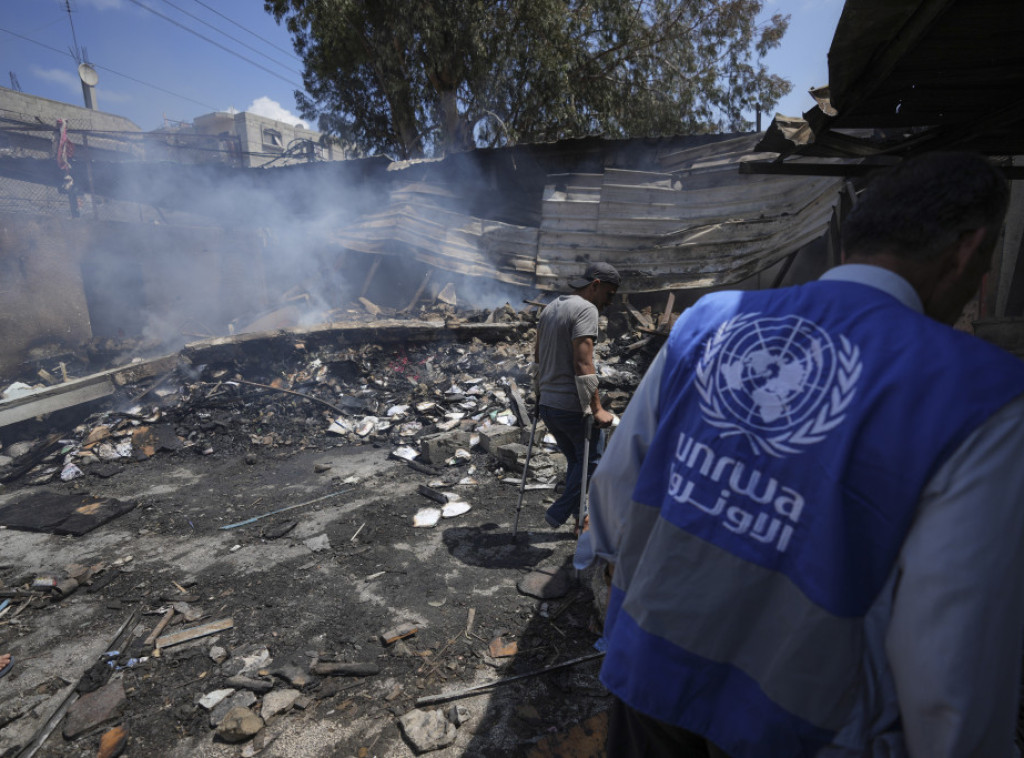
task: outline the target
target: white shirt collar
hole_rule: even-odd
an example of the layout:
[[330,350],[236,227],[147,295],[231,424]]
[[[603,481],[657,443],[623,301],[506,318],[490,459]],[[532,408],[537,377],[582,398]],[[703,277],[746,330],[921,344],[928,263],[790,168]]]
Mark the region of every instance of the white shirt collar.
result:
[[873,287],[890,295],[906,306],[920,313],[924,312],[923,305],[919,295],[908,281],[894,272],[881,267],[867,264],[844,264],[830,270],[821,276],[820,280],[853,282]]

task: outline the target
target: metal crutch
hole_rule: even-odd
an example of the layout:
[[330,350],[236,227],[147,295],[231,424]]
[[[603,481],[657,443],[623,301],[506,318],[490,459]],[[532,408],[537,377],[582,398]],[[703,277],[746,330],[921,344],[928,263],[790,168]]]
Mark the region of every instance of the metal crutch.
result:
[[534,416],[532,424],[528,449],[521,482],[519,492],[518,502],[516,510],[513,534],[513,542],[517,536],[519,516],[522,508],[525,489],[536,431],[539,414],[539,406]]
[[577,528],[582,529],[586,513],[588,488],[588,475],[590,440],[594,422],[594,418],[592,414],[587,414],[585,424],[585,433],[583,457],[583,463],[581,475],[581,490],[578,521]]

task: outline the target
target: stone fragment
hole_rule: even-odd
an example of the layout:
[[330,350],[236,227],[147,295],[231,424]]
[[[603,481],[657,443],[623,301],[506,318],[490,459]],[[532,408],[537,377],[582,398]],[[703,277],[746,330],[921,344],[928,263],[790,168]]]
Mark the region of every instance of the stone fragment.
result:
[[199,699],[198,704],[206,710],[211,710],[236,691],[232,688],[224,688],[209,692]]
[[237,674],[246,675],[250,675],[263,668],[271,662],[272,658],[267,648],[260,648],[246,655],[234,658],[226,665],[222,668],[226,676],[232,676]]
[[406,714],[399,719],[399,725],[405,737],[417,753],[421,753],[439,749],[451,744],[456,740],[457,728],[438,710],[426,711],[415,709]]
[[306,686],[312,681],[310,675],[294,664],[288,663],[271,670],[271,674],[286,680],[295,687],[300,689]]
[[209,649],[209,657],[218,665],[224,662],[229,657],[229,653],[224,647],[215,645]]
[[331,549],[331,544],[327,534],[325,533],[305,540],[303,544],[309,549],[314,552],[319,552]]
[[260,714],[265,722],[269,721],[273,716],[286,711],[291,708],[301,693],[295,689],[273,690],[264,696],[262,703]]
[[121,680],[114,680],[94,691],[81,696],[69,709],[63,730],[63,736],[68,740],[72,740],[89,730],[120,715],[126,703],[126,697]]
[[299,523],[294,520],[286,520],[265,528],[261,535],[265,539],[271,540],[280,538],[289,533]]
[[460,727],[468,721],[471,715],[469,708],[462,704],[453,704],[447,708],[446,715],[449,721],[457,727]]
[[126,745],[128,738],[128,731],[122,726],[117,726],[106,732],[101,738],[99,747],[96,758],[116,758],[121,755]]
[[260,732],[264,725],[264,721],[250,710],[242,707],[235,707],[228,712],[218,726],[216,733],[221,740],[232,743],[242,742],[250,739]]
[[210,711],[210,727],[217,727],[222,721],[228,712],[235,708],[247,708],[256,703],[257,699],[255,695],[249,691],[240,691],[221,702]]
[[558,568],[542,568],[534,571],[520,579],[517,585],[520,592],[541,599],[553,599],[563,597],[567,594],[571,586],[571,580],[567,567]]

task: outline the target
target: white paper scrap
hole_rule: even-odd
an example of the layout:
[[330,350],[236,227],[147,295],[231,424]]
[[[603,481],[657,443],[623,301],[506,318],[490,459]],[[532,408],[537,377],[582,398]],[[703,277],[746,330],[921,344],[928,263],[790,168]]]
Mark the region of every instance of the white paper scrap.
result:
[[441,509],[430,507],[422,509],[415,514],[413,522],[414,527],[432,527],[436,525],[440,519],[442,514]]
[[469,511],[471,507],[469,503],[462,501],[458,501],[454,502],[451,502],[444,506],[441,511],[441,516],[444,518],[450,518],[461,515]]

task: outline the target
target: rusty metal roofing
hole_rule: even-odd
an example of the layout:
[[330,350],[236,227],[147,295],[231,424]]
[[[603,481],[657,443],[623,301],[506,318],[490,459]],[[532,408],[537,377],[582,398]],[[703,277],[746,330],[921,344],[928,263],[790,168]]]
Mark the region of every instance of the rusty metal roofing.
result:
[[464,197],[457,184],[440,174],[431,179],[419,174],[397,185],[384,207],[334,231],[331,240],[342,248],[372,254],[405,256],[446,271],[548,290],[560,290],[592,260],[605,260],[620,269],[626,293],[736,284],[826,234],[842,184],[840,180],[740,175],[738,164],[759,156],[751,152],[758,135],[750,135],[682,149],[669,143],[637,141],[630,146],[631,163],[618,156],[599,165],[590,160],[582,171],[553,170],[538,175],[539,212],[536,223],[518,224],[487,216],[477,199]]
[[847,0],[829,51],[828,106],[835,110],[830,114],[816,106],[803,115],[810,132],[784,120],[771,128],[761,149],[786,147],[806,155],[861,156],[871,154],[905,155],[935,149],[973,149],[992,155],[1024,154],[1024,6],[1019,0]]

